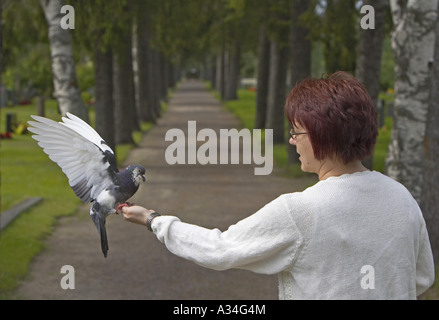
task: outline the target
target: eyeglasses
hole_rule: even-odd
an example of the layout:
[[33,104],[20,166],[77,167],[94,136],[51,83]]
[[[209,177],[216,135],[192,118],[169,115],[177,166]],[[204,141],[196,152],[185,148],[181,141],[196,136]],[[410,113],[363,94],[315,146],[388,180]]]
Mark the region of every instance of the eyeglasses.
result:
[[308,134],[308,132],[296,132],[292,129],[290,129],[289,133],[292,139],[295,140],[297,139],[297,135],[304,134]]

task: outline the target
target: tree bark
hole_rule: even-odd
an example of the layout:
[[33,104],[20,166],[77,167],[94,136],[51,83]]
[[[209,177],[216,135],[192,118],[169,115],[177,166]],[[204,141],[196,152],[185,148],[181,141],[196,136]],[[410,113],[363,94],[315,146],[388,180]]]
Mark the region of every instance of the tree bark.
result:
[[134,111],[134,89],[132,65],[131,43],[128,39],[128,42],[113,59],[113,84],[114,110],[115,132],[115,140],[116,144],[134,143],[132,136],[133,128],[132,119],[133,119],[132,115]]
[[115,135],[114,114],[113,95],[112,72],[112,53],[108,48],[105,52],[97,46],[94,51],[95,90],[96,101],[95,105],[96,121],[95,129],[106,142],[109,147],[116,153],[115,144]]
[[[2,105],[4,97],[3,96],[4,94],[2,86],[2,81],[3,63],[3,38],[2,33],[3,35],[2,25],[3,21],[2,17],[3,13],[2,10],[3,6],[3,2],[4,1],[0,0],[0,108],[2,108],[4,106]],[[1,182],[0,184],[1,186]]]
[[288,47],[281,45],[272,39],[270,46],[270,62],[269,85],[268,94],[267,115],[265,129],[273,129],[273,144],[285,143],[284,120],[285,113],[284,111],[286,92],[286,70],[285,66],[287,65]]
[[[360,40],[357,54],[356,69],[356,77],[360,82],[364,84],[374,103],[375,109],[378,115],[378,96],[380,88],[380,77],[381,65],[382,47],[384,35],[384,30],[386,14],[388,7],[388,0],[366,0],[362,2],[365,5],[371,5],[375,10],[375,29],[360,29]],[[363,163],[367,168],[372,169],[373,165],[373,155],[363,161]]]
[[268,38],[266,28],[265,26],[261,26],[259,32],[258,64],[257,86],[256,99],[256,108],[255,129],[261,129],[265,128],[266,117],[267,109],[268,91],[269,69],[269,64],[270,42]]
[[137,58],[138,78],[138,87],[139,110],[140,116],[143,121],[155,123],[156,119],[153,111],[152,104],[150,100],[150,84],[149,67],[148,62],[150,59],[149,36],[149,19],[147,13],[147,8],[141,6],[138,13],[136,23]]
[[133,27],[131,36],[132,46],[131,50],[132,60],[133,88],[134,102],[134,106],[132,114],[132,119],[133,131],[141,131],[140,122],[140,106],[139,87],[138,64],[138,56],[137,33],[137,27],[135,17],[133,23]]
[[63,16],[61,13],[61,8],[64,3],[60,0],[40,0],[48,25],[48,32],[50,45],[54,90],[54,95],[56,98],[61,112],[64,116],[68,111],[88,122],[88,113],[81,96],[76,77],[75,66],[73,55],[72,40],[69,31],[61,28],[61,19]]
[[167,103],[168,101],[168,87],[169,89],[168,68],[169,70],[168,64],[166,58],[163,53],[158,54],[160,55],[161,79],[162,86],[161,91],[161,100]]
[[421,200],[421,207],[428,231],[434,259],[437,263],[439,260],[439,183],[439,126],[437,125],[439,122],[439,22],[436,22],[435,37],[434,61],[430,64],[431,74],[431,86],[430,97],[424,142],[424,166],[422,191]]
[[41,96],[37,96],[37,115],[43,117],[45,116],[45,97],[40,95]]
[[160,62],[159,53],[157,49],[150,48],[150,54],[148,62],[149,69],[148,73],[149,79],[148,102],[153,111],[156,118],[159,118],[161,115],[161,110],[160,97],[161,85]]
[[224,97],[224,90],[225,80],[224,82],[225,75],[224,64],[225,66],[224,50],[222,45],[221,48],[218,54],[217,53],[216,64],[216,75],[215,88],[219,93],[222,100]]
[[[309,29],[301,25],[300,20],[301,15],[308,10],[310,3],[308,0],[294,0],[292,8],[291,44],[290,61],[291,65],[290,70],[290,83],[293,87],[300,81],[310,76],[311,70],[311,41],[308,39]],[[299,157],[294,146],[290,145],[287,140],[288,159],[289,163],[299,163]]]
[[395,93],[394,120],[387,160],[387,171],[389,176],[397,180],[406,186],[419,203],[423,181],[423,169],[424,157],[423,142],[426,125],[427,107],[430,101],[430,93],[429,64],[433,59],[435,35],[434,31],[437,15],[437,0],[406,1],[390,0],[392,15],[395,27],[392,36],[392,46],[394,50],[395,62]]
[[233,41],[233,45],[230,49],[229,54],[229,65],[228,80],[226,84],[226,91],[225,100],[238,100],[238,95],[237,93],[239,85],[240,61],[241,49],[241,45],[240,40]]

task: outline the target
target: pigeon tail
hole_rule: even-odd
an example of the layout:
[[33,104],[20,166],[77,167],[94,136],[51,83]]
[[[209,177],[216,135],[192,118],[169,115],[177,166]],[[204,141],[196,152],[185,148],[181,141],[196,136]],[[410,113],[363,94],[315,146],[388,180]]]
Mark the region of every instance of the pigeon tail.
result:
[[91,214],[92,219],[95,224],[97,229],[100,236],[101,244],[101,248],[105,258],[107,257],[108,249],[109,251],[107,236],[105,224],[106,224],[106,219],[102,217],[98,214],[94,212],[93,212],[92,216]]

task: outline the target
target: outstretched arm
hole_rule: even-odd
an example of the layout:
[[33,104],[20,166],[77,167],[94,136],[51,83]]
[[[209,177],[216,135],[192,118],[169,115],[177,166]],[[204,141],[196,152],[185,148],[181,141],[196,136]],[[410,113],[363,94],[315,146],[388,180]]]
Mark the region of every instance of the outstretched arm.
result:
[[[297,228],[293,219],[287,212],[283,202],[277,199],[246,219],[240,221],[223,232],[217,229],[209,229],[199,226],[182,222],[175,216],[164,216],[156,217],[151,223],[152,229],[159,241],[165,244],[169,251],[176,255],[205,267],[217,270],[223,270],[233,268],[245,269],[264,274],[275,274],[289,267],[294,260],[303,242],[301,234]],[[145,225],[146,221],[154,211],[137,206],[122,207],[123,216],[126,220],[138,224]]]

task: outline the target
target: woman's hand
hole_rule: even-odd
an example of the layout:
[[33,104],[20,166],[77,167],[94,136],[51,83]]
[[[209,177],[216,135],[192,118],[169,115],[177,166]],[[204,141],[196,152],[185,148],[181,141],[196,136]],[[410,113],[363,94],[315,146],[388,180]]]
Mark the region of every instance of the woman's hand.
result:
[[150,214],[154,212],[153,210],[149,210],[143,207],[136,205],[132,205],[134,206],[125,206],[121,208],[121,211],[124,218],[127,221],[145,226],[146,226],[146,221]]

